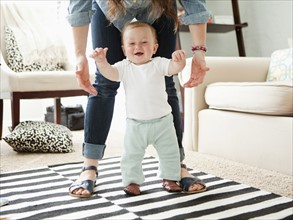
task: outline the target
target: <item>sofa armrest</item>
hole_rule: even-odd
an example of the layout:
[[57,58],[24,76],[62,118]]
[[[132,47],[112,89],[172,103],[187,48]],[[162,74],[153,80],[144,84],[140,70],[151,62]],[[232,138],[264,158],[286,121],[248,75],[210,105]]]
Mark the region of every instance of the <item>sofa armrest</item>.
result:
[[[205,77],[204,82],[200,85],[196,87],[192,88],[188,88],[184,90],[184,131],[183,144],[186,149],[190,150],[197,151],[198,139],[198,112],[203,109],[208,108],[204,96],[206,87],[210,84],[216,82],[259,82],[266,81],[270,60],[270,58],[266,57],[259,58],[251,57],[206,57],[206,61],[207,65],[210,69]],[[191,63],[192,59],[188,57],[187,61],[186,66],[182,72],[180,77],[184,79],[188,79],[190,75],[191,67]]]

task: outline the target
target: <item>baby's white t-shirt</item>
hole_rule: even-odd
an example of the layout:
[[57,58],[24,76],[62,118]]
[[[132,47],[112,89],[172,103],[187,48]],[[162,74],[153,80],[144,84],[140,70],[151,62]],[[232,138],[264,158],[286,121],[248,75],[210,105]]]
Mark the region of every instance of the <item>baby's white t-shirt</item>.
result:
[[128,118],[140,120],[147,120],[159,118],[171,113],[171,107],[167,101],[167,96],[165,82],[165,76],[169,76],[168,71],[170,59],[159,57],[155,57],[146,64],[138,65],[131,63],[129,60],[125,59],[112,65],[117,68],[119,73],[119,81],[123,82],[125,92],[126,102],[126,114]]

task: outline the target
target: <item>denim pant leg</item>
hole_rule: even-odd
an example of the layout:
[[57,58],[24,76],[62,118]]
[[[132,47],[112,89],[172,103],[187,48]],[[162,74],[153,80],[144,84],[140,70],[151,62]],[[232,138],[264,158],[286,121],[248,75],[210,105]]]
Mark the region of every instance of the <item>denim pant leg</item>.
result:
[[[176,37],[178,33],[174,33],[174,22],[165,16],[162,16],[154,22],[153,27],[156,29],[157,33],[159,46],[157,52],[154,56],[160,56],[162,57],[171,58],[172,53],[175,51],[176,43]],[[179,147],[180,155],[180,161],[183,161],[185,157],[184,149],[182,143],[183,135],[181,115],[179,104],[179,100],[177,95],[177,91],[174,84],[173,77],[165,77],[166,87],[166,91],[168,95],[168,102],[171,106],[172,110],[173,119],[177,137]],[[176,8],[176,1],[174,1],[174,4]]]
[[[110,127],[113,115],[116,94],[120,84],[109,80],[102,76],[98,69],[96,71],[96,76],[94,86],[98,92],[98,96],[89,96],[85,117],[85,126],[84,132],[85,136],[83,150],[83,154],[86,158],[99,160],[103,158],[104,152],[106,146],[105,144]],[[91,22],[92,40],[93,48],[100,47],[108,47],[107,58],[109,63],[112,64],[123,59],[124,55],[121,48],[121,40],[120,31],[112,25],[109,25],[109,22],[95,1],[93,1],[93,6],[96,10]]]

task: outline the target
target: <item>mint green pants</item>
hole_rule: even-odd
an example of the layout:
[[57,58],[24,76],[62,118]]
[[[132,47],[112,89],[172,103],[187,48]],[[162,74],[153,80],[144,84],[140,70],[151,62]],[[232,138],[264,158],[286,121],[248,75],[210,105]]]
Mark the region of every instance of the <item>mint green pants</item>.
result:
[[142,162],[144,157],[146,148],[150,145],[153,145],[157,152],[159,159],[159,169],[158,176],[164,179],[178,181],[180,180],[180,161],[179,148],[175,131],[172,114],[169,114],[161,118],[150,120],[141,120],[127,119],[125,136],[124,141],[124,151],[121,160],[122,182],[123,186],[127,186],[132,183],[140,185],[144,182],[144,178],[142,166]]

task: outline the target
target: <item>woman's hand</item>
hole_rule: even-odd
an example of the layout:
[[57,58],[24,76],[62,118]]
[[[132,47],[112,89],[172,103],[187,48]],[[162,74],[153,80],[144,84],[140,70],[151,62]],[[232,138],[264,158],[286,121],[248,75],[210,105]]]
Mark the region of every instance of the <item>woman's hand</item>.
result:
[[92,85],[90,81],[90,79],[88,61],[85,55],[83,56],[78,56],[77,58],[76,71],[75,73],[80,87],[85,91],[95,96],[98,94],[96,90]]
[[186,88],[191,88],[197,86],[203,82],[205,76],[207,71],[209,71],[209,69],[207,66],[206,68],[205,53],[204,51],[196,51],[193,56],[192,63],[190,78],[184,85],[183,87]]

